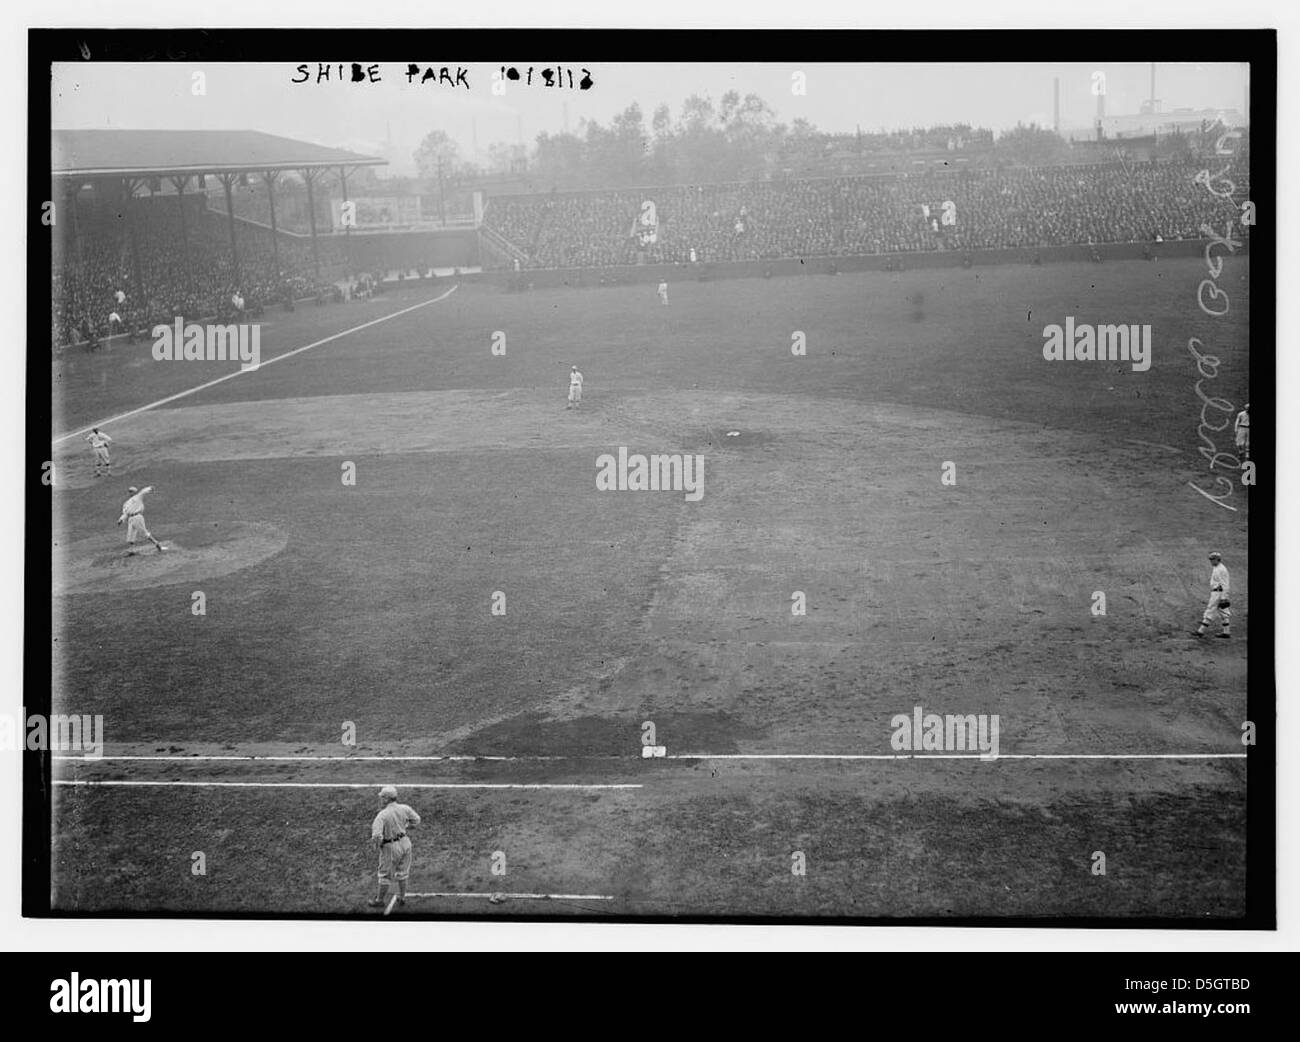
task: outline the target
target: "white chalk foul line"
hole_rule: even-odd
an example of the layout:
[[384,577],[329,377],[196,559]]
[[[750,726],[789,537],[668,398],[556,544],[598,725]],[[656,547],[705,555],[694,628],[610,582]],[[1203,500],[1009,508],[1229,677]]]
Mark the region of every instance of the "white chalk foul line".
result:
[[982,760],[986,761],[1005,760],[1195,760],[1246,759],[1247,753],[1186,753],[1152,754],[1123,753],[1117,754],[1081,754],[1077,753],[1045,754],[923,753],[897,753],[888,754],[679,754],[662,757],[666,759],[695,760],[867,760],[877,761],[933,759],[940,760]]
[[[95,757],[55,755],[52,760],[82,763],[108,762],[275,762],[338,763],[361,762],[576,762],[599,760],[645,760],[644,756],[629,754],[603,754],[588,756],[552,756],[401,755],[395,756],[245,755],[104,755]],[[1033,760],[1185,760],[1246,759],[1247,753],[1076,753],[1000,754],[996,756],[976,752],[966,753],[823,754],[819,753],[719,754],[700,753],[674,754],[649,759],[689,760],[775,760],[881,761],[926,759]]]
[[481,893],[463,892],[408,892],[406,896],[410,898],[456,898],[475,899],[550,900],[611,901],[615,898],[611,895],[575,894],[514,893],[504,892],[485,892]]
[[[60,786],[105,787],[202,787],[227,788],[363,789],[375,789],[376,783],[369,782],[272,782],[193,780],[126,780],[56,779],[52,784]],[[546,783],[437,783],[397,782],[398,787],[409,789],[458,790],[617,790],[642,789],[642,784]]]
[[96,423],[54,438],[51,444],[55,445],[84,434],[97,427],[102,427],[119,422],[162,405],[178,400],[249,372],[256,372],[278,362],[354,333],[444,300],[458,288],[458,283],[434,298],[377,318],[284,353],[262,362],[254,369],[239,369],[210,381],[129,411],[101,420]]
[[[410,755],[368,755],[348,756],[326,755],[261,755],[251,754],[237,755],[220,754],[216,755],[104,755],[93,758],[101,761],[172,762],[333,762],[464,762],[487,761],[504,762],[531,761],[562,761],[574,759],[631,759],[640,757],[614,755],[583,757],[553,756]],[[86,757],[72,756],[54,756],[53,760],[83,761]]]

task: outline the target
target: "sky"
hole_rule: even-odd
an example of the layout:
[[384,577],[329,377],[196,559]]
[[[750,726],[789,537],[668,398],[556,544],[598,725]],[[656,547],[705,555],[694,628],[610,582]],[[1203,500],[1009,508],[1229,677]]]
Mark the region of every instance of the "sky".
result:
[[[534,86],[506,81],[504,95],[493,94],[494,65],[462,65],[469,87],[407,81],[405,62],[378,62],[379,83],[316,82],[317,64],[309,62],[310,80],[303,84],[296,63],[57,63],[52,70],[52,123],[58,129],[250,129],[386,157],[391,165],[379,174],[413,174],[412,154],[426,133],[441,128],[457,141],[464,158],[483,158],[492,141],[532,144],[539,132],[576,131],[584,118],[604,123],[636,100],[648,124],[656,105],[667,103],[675,119],[690,94],[710,95],[715,102],[728,90],[761,95],[783,123],[802,116],[824,131],[849,132],[963,122],[1002,131],[1022,122],[1051,126],[1053,79],[1060,77],[1062,128],[1089,124],[1096,109],[1095,72],[1105,73],[1107,115],[1134,114],[1151,89],[1149,63],[791,64],[587,63],[593,86],[589,90],[546,88],[535,73]],[[1156,94],[1165,112],[1178,108],[1247,110],[1248,70],[1246,65],[1160,63],[1156,68]],[[805,93],[794,93],[795,73],[804,74]],[[203,73],[204,94],[195,94],[195,73]],[[575,86],[583,74],[578,65],[572,67]],[[555,62],[542,59],[532,64],[538,69]]]

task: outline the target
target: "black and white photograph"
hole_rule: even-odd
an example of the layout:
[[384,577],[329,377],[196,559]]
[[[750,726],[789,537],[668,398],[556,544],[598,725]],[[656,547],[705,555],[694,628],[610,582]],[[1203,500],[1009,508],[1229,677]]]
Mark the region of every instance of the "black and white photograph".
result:
[[30,30],[24,689],[5,726],[23,762],[23,914],[40,919],[294,920],[596,923],[1274,929],[1276,811],[1274,666],[1275,318],[1277,36],[1259,30],[855,33],[46,29]]

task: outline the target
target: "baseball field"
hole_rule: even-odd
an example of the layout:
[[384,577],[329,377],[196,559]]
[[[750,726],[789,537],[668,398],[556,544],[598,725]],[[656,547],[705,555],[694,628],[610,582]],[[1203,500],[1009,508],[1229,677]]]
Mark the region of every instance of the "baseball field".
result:
[[[508,293],[484,284],[415,286],[370,301],[268,314],[261,324],[262,367],[235,376],[236,363],[154,361],[147,342],[65,354],[54,362],[53,712],[103,717],[103,757],[55,759],[52,902],[59,911],[363,915],[375,884],[369,829],[379,786],[390,782],[420,814],[406,915],[1238,918],[1245,913],[1247,750],[1242,743],[1250,624],[1247,487],[1220,505],[1187,485],[1212,485],[1198,447],[1197,368],[1185,345],[1195,335],[1222,361],[1212,391],[1240,408],[1249,385],[1247,260],[1230,259],[1222,279],[1232,311],[1212,320],[1197,306],[1200,258],[674,283],[665,308],[650,285]],[[1044,361],[1043,328],[1070,316],[1078,323],[1151,324],[1153,364]],[[702,493],[597,488],[598,458],[621,450],[702,460]],[[997,753],[899,745],[897,716],[971,716],[996,728]],[[1214,548],[1232,571],[1233,639],[1195,640]],[[147,525],[168,550],[127,557],[117,518],[129,486],[148,487]],[[113,437],[113,475],[97,479],[82,431],[97,423]],[[572,364],[586,377],[581,408],[564,408]]]

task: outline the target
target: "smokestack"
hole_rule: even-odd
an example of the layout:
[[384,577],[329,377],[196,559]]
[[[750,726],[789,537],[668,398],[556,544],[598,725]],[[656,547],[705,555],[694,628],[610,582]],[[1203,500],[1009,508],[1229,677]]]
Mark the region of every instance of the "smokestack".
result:
[[1053,131],[1059,134],[1060,130],[1060,77],[1054,78],[1053,101]]

